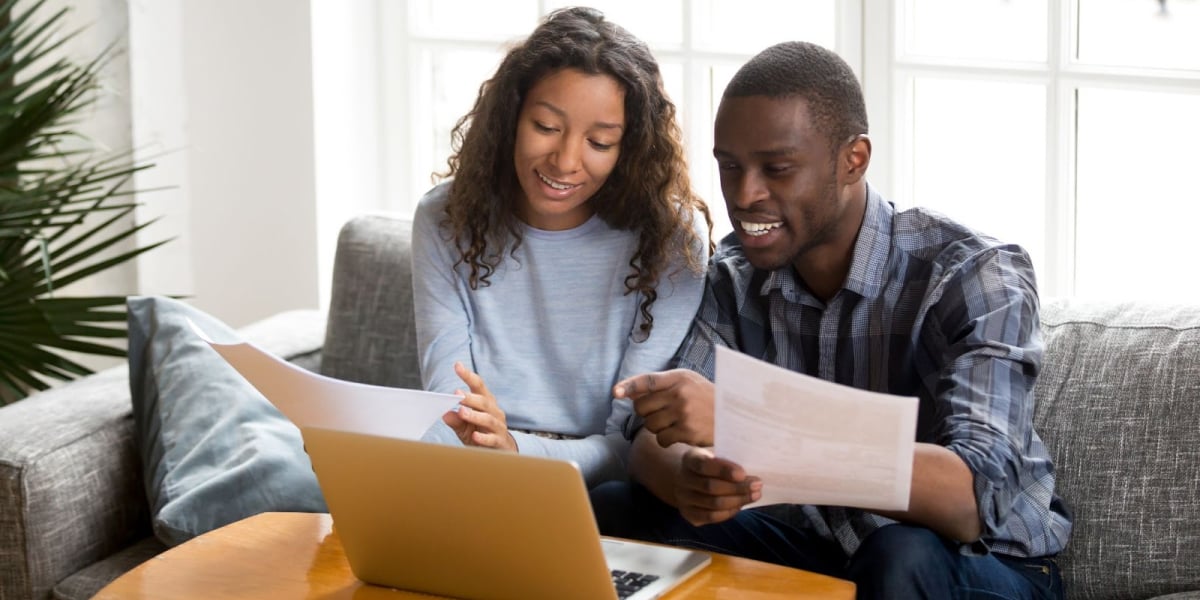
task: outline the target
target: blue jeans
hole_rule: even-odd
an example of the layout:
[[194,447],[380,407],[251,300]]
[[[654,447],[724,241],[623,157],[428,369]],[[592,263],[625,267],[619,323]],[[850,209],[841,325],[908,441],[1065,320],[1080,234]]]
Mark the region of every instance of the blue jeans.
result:
[[602,534],[713,551],[807,570],[853,581],[859,598],[1062,599],[1062,583],[1057,564],[1050,558],[1018,558],[994,554],[971,556],[960,554],[957,545],[926,528],[905,524],[888,525],[871,533],[848,560],[839,545],[756,509],[744,510],[726,522],[697,527],[690,524],[674,509],[637,484],[608,482],[591,490],[592,505]]

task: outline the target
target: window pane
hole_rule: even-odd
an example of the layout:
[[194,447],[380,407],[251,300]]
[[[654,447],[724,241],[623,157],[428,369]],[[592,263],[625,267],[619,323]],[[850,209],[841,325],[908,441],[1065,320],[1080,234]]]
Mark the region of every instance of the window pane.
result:
[[693,5],[693,43],[695,47],[706,50],[755,54],[769,46],[782,41],[802,40],[819,44],[827,48],[834,48],[836,34],[835,0],[694,0]]
[[904,53],[909,54],[955,59],[971,59],[1044,62],[1047,58],[1047,28],[1048,8],[1045,0],[907,0],[900,14],[905,15],[906,21],[903,26],[905,44]]
[[[603,12],[608,19],[626,29],[653,48],[679,48],[683,42],[682,0],[652,0],[592,0],[585,4]],[[561,7],[578,5],[578,2],[559,0],[548,0],[545,4],[547,12]]]
[[965,225],[1006,242],[1018,243],[1030,253],[1040,275],[1045,258],[1045,163],[1046,91],[1043,85],[987,81],[917,78],[914,83],[913,199],[915,204],[935,209]]
[[455,39],[505,41],[526,36],[536,25],[538,20],[536,0],[506,0],[502,2],[481,2],[477,0],[408,0],[410,31],[417,35]]
[[1081,89],[1078,94],[1077,170],[1076,295],[1101,298],[1152,299],[1200,302],[1200,279],[1196,278],[1196,223],[1200,221],[1200,194],[1184,179],[1196,170],[1195,140],[1200,139],[1200,119],[1180,117],[1200,114],[1200,95],[1108,89]]
[[708,97],[698,100],[695,104],[703,113],[703,118],[707,120],[707,126],[703,128],[703,136],[695,142],[701,146],[695,154],[699,157],[691,167],[693,184],[697,192],[707,201],[714,221],[713,236],[718,239],[732,232],[732,225],[728,216],[712,149],[714,144],[713,133],[713,125],[722,95],[730,80],[741,64],[716,64],[704,70],[705,86]]
[[423,115],[414,125],[414,142],[413,171],[416,187],[428,187],[429,175],[434,172],[443,172],[447,169],[446,160],[451,152],[451,132],[455,124],[474,104],[480,84],[494,73],[502,57],[500,51],[452,50],[438,51],[427,50],[420,52],[416,90],[422,90],[412,96],[414,115]]
[[1195,0],[1166,0],[1159,2],[1148,0],[1088,0],[1078,2],[1078,59],[1083,62],[1106,65],[1188,69],[1200,69],[1200,3]]

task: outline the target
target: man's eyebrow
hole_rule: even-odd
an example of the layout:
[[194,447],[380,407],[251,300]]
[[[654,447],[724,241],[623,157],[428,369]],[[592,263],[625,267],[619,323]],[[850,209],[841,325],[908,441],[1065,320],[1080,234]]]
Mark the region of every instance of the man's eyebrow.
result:
[[798,153],[799,149],[795,147],[788,146],[784,147],[773,148],[751,152],[755,156],[769,158],[775,158],[789,156]]
[[[752,151],[750,155],[761,158],[776,158],[789,156],[798,153],[799,149],[795,147],[787,146],[785,147],[773,148],[762,150]],[[719,148],[714,148],[713,153],[714,157],[720,158],[733,156],[733,153],[725,151]]]
[[[535,105],[543,107],[560,117],[566,119],[567,115],[566,111],[545,100],[535,101]],[[623,124],[610,122],[599,121],[591,125],[595,128],[624,130]]]

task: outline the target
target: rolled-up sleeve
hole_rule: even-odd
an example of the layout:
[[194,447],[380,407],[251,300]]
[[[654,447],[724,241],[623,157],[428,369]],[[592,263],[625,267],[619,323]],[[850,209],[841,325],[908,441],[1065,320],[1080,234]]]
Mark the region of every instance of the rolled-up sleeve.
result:
[[934,314],[944,347],[940,354],[942,369],[933,385],[934,411],[941,417],[930,441],[943,445],[961,457],[973,474],[975,495],[985,538],[994,537],[1012,515],[1021,496],[1035,490],[1053,469],[1049,459],[1031,454],[1034,404],[1033,386],[1042,361],[1043,346],[1038,321],[1038,301],[1032,267],[1027,255],[1017,247],[996,248],[962,265],[960,271],[949,276]]

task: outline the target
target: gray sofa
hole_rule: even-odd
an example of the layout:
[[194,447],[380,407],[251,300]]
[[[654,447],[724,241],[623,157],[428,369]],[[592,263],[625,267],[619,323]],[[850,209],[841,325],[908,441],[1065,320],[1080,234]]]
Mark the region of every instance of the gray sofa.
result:
[[[1059,490],[1075,512],[1076,527],[1072,543],[1060,558],[1069,597],[1105,599],[1163,597],[1200,599],[1200,563],[1191,554],[1200,541],[1200,307],[1172,307],[1143,304],[1085,304],[1047,300],[1042,313],[1047,345],[1045,366],[1037,387],[1036,424],[1059,466]],[[116,576],[165,549],[152,535],[135,446],[126,369],[115,368],[0,409],[0,600],[32,598],[87,598]],[[330,376],[385,385],[418,387],[409,277],[409,222],[373,215],[348,222],[339,238],[329,318],[310,311],[285,313],[241,330],[244,336],[275,353]]]

